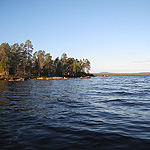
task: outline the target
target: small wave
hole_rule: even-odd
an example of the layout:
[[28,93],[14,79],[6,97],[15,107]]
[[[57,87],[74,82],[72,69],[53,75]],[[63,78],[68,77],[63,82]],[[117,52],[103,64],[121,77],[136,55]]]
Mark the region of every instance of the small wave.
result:
[[95,92],[99,94],[99,93],[103,93],[99,91]]
[[135,93],[126,92],[122,91],[124,92],[113,92],[114,94],[125,95],[133,95]]
[[22,129],[23,130],[19,133],[21,134],[15,137],[11,143],[7,144],[6,145],[6,141],[3,140],[4,135],[0,135],[2,143],[3,142],[5,142],[5,145],[1,148],[4,149],[18,149],[16,148],[23,149],[50,149],[54,150],[59,149],[65,149],[72,150],[81,149],[85,149],[89,150],[93,149],[97,150],[101,149],[105,150],[126,149],[134,149],[138,150],[145,149],[149,149],[150,145],[150,141],[148,140],[144,140],[114,133],[109,133],[101,131],[98,132],[79,129],[74,129],[70,127],[51,127],[46,125],[40,124],[42,125],[38,125],[34,127],[35,128],[29,126],[28,129],[30,132],[27,131]]
[[141,77],[137,77],[138,84],[131,84],[130,80],[134,77],[124,76],[119,77],[105,78],[101,79],[101,81],[94,78],[81,82],[77,79],[64,80],[47,81],[45,80],[41,81],[35,80],[20,83],[10,83],[4,86],[3,90],[1,85],[0,98],[0,119],[2,122],[0,125],[0,144],[1,150],[10,149],[31,149],[35,150],[42,149],[65,149],[69,150],[76,149],[104,149],[102,150],[134,149],[138,150],[150,148],[150,137],[149,133],[150,127],[150,122],[148,119],[150,116],[149,110],[150,106],[149,93],[150,95],[149,81],[141,84]]
[[122,99],[111,99],[109,100],[105,100],[101,102],[121,102],[126,100]]

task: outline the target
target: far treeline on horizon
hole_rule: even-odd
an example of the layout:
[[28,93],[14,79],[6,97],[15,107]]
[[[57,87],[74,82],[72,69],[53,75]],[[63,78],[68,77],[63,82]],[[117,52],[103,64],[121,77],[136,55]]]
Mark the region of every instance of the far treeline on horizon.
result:
[[52,59],[52,55],[51,57],[50,53],[46,53],[44,50],[40,50],[36,51],[33,54],[33,46],[31,41],[27,40],[25,43],[21,43],[21,44],[16,43],[10,46],[8,43],[2,43],[0,46],[0,76],[29,76],[27,77],[34,76],[48,76],[62,76],[73,77],[91,75],[89,74],[90,68],[90,62],[88,59],[84,59],[80,60],[70,57],[68,57],[66,53],[62,54],[61,58],[58,57],[53,60]]

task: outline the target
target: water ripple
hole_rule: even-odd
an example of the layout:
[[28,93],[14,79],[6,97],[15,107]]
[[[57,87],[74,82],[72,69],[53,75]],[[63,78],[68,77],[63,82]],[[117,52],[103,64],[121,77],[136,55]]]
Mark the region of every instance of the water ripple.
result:
[[119,77],[98,78],[84,79],[52,80],[30,80],[23,82],[12,82],[0,81],[0,121],[1,119],[0,128],[0,150],[23,149],[82,149],[101,149],[105,150],[116,149],[134,149],[138,150],[150,148],[150,120],[149,122],[150,114],[150,102],[149,98],[150,92],[150,76],[117,76]]

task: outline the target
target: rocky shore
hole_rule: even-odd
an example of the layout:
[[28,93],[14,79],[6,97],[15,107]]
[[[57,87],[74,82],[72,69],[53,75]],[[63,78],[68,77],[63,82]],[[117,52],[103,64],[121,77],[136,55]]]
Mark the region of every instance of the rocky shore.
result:
[[56,77],[38,77],[32,76],[28,77],[30,76],[18,77],[11,77],[13,76],[5,77],[7,76],[0,77],[0,80],[9,81],[11,82],[16,81],[23,81],[31,79],[35,79],[40,80],[44,79],[47,80],[58,79],[62,79],[77,78],[81,78],[81,79],[94,77],[94,75],[92,74],[83,74],[76,76],[72,76],[58,77],[54,76]]

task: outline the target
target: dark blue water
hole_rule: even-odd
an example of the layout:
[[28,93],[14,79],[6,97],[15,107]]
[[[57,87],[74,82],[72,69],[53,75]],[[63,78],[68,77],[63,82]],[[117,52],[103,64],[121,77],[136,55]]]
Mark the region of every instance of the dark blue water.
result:
[[44,150],[51,149],[58,149],[75,150],[82,149],[91,150],[95,149],[102,150],[149,150],[150,148],[150,76],[112,76],[114,77],[102,78],[95,77],[90,79],[47,80],[29,80],[22,82],[14,82],[0,81],[0,150],[10,150],[15,149],[36,150],[40,149]]

